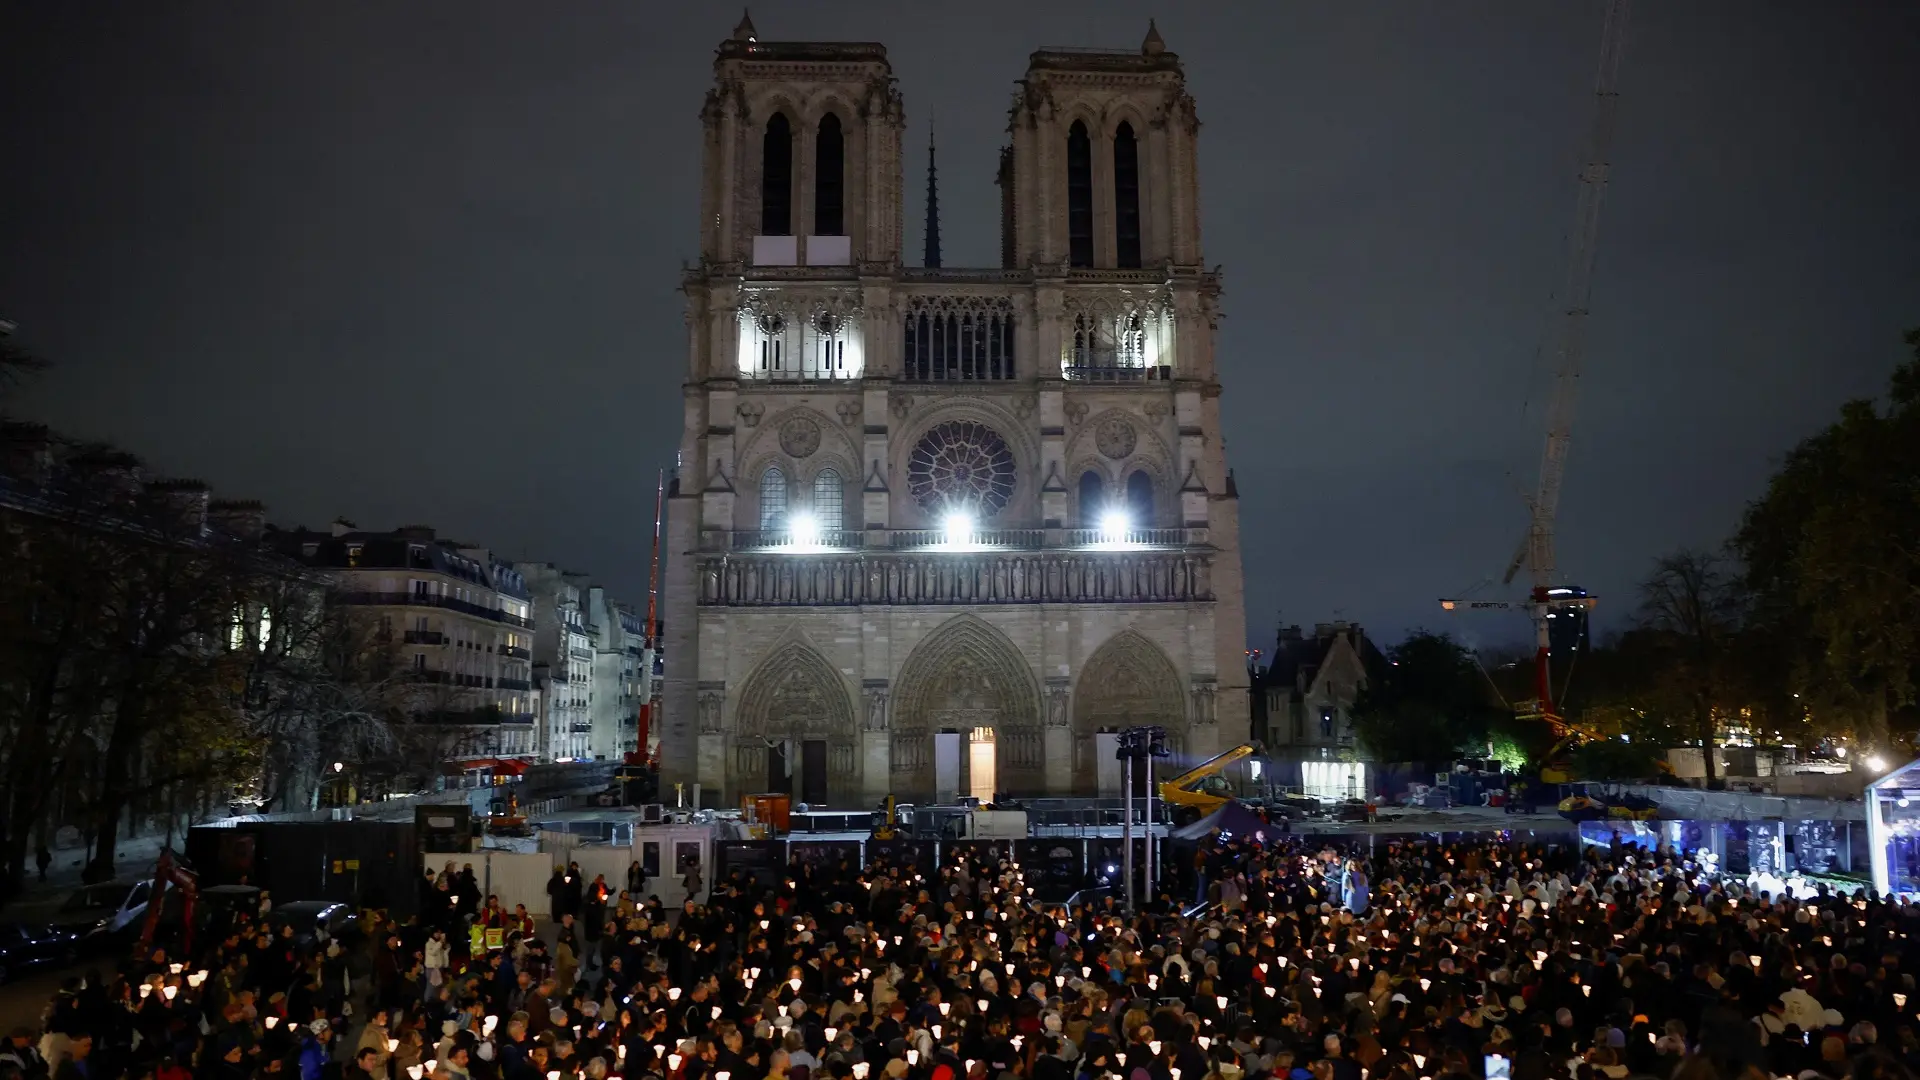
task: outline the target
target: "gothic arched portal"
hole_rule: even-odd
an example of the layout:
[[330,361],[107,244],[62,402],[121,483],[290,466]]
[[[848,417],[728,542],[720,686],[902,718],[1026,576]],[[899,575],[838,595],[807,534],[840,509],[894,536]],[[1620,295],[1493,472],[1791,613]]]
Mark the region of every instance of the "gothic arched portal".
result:
[[1178,671],[1162,649],[1133,629],[1124,630],[1107,640],[1085,661],[1073,696],[1074,790],[1092,790],[1098,782],[1094,733],[1104,729],[1163,726],[1177,755],[1183,746],[1188,723],[1183,684]]
[[902,668],[893,697],[891,755],[892,791],[917,795],[934,790],[933,732],[950,729],[965,732],[982,727],[993,731],[996,745],[996,788],[1011,794],[1038,794],[1044,790],[1044,752],[1037,685],[1027,661],[1006,635],[975,615],[960,615],[939,626],[915,648]]
[[858,734],[852,699],[842,677],[815,649],[799,641],[791,641],[775,649],[747,679],[736,710],[731,753],[729,790],[758,792],[769,782],[769,752],[778,748],[794,770],[802,766],[806,742],[824,742],[828,797],[843,802],[859,799]]

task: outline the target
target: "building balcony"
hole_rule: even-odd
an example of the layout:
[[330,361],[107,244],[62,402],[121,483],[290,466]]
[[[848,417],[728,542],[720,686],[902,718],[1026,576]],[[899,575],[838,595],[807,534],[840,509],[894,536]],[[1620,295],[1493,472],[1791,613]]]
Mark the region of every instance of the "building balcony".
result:
[[522,660],[531,660],[530,650],[517,646],[499,646],[496,651],[499,655]]
[[403,607],[429,607],[455,611],[511,626],[531,629],[532,623],[529,619],[449,596],[407,592],[361,592],[343,591],[334,593],[333,597],[337,602],[357,605]]
[[470,708],[439,709],[416,713],[413,718],[415,723],[454,726],[468,726],[531,725],[536,721],[532,713],[506,712],[495,706],[478,706]]
[[502,690],[524,692],[531,690],[532,686],[531,682],[527,680],[501,678],[496,681],[496,687]]
[[573,734],[590,734],[592,730],[592,723],[580,722],[574,722],[569,725],[569,732]]
[[406,630],[403,635],[404,642],[408,644],[437,646],[446,644],[446,638],[443,633],[434,631],[416,630]]
[[1066,364],[1062,366],[1062,376],[1066,381],[1096,383],[1135,383],[1172,381],[1173,369],[1169,366],[1135,366],[1093,363],[1089,364]]

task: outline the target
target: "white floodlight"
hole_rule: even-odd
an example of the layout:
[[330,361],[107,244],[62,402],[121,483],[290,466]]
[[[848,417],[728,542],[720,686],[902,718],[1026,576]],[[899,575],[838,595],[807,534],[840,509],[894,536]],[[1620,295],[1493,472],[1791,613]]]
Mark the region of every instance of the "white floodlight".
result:
[[945,543],[951,547],[962,547],[971,543],[974,531],[974,522],[970,514],[963,511],[954,511],[946,515],[943,524]]
[[818,519],[810,513],[798,513],[791,516],[789,523],[789,539],[791,544],[798,547],[816,547],[820,541],[820,531]]

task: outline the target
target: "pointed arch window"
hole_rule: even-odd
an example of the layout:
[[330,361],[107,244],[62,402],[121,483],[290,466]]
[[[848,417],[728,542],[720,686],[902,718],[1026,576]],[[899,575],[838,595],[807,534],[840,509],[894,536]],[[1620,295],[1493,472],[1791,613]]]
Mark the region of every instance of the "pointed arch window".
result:
[[813,234],[827,236],[844,235],[844,143],[841,122],[835,114],[827,113],[820,121],[816,137],[815,197]]
[[1129,519],[1135,528],[1147,528],[1152,526],[1154,519],[1154,494],[1152,477],[1144,470],[1136,470],[1128,476],[1126,484],[1126,503]]
[[1067,142],[1067,178],[1069,261],[1073,267],[1093,267],[1093,190],[1091,141],[1085,122],[1075,121],[1069,130]]
[[1090,528],[1097,526],[1105,509],[1105,486],[1103,477],[1096,471],[1089,469],[1082,474],[1078,483],[1078,510],[1082,526]]
[[932,296],[917,295],[909,298],[904,323],[903,362],[904,379],[919,381],[1006,380],[1014,378],[1014,319],[1011,301],[1002,297]]
[[791,124],[784,113],[776,113],[768,121],[763,139],[762,168],[762,208],[761,235],[779,236],[792,235],[792,207],[793,143]]
[[1123,121],[1116,130],[1113,143],[1116,220],[1116,249],[1117,265],[1122,268],[1139,268],[1141,264],[1141,222],[1139,188],[1138,149],[1134,132],[1129,123]]
[[760,483],[760,529],[764,532],[774,531],[785,526],[788,510],[788,489],[786,476],[778,466],[769,466],[762,475]]
[[813,516],[822,535],[837,533],[844,527],[844,482],[836,469],[826,468],[817,473],[813,482]]

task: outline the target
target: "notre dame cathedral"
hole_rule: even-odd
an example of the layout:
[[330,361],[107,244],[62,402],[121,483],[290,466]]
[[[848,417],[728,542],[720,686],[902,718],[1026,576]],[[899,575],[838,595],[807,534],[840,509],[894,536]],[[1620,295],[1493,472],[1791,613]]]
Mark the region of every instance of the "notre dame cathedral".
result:
[[762,41],[746,19],[719,48],[704,110],[700,261],[684,278],[690,339],[680,466],[669,509],[662,759],[665,784],[700,784],[706,805],[735,805],[742,794],[778,790],[815,805],[868,806],[881,797],[1092,795],[1112,784],[1094,733],[1150,723],[1168,728],[1180,760],[1200,759],[1245,738],[1247,677],[1236,495],[1221,443],[1214,349],[1220,281],[1203,266],[1196,154],[1199,125],[1180,62],[1151,27],[1138,51],[1045,48],[1033,53],[1015,92],[998,172],[1001,266],[941,266],[931,152],[924,265],[902,262],[904,103],[880,43]]

